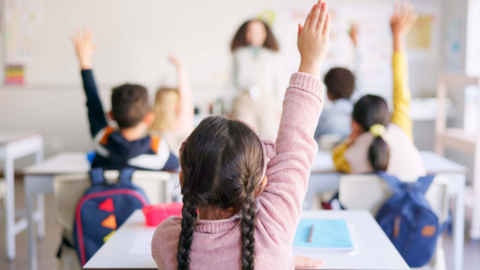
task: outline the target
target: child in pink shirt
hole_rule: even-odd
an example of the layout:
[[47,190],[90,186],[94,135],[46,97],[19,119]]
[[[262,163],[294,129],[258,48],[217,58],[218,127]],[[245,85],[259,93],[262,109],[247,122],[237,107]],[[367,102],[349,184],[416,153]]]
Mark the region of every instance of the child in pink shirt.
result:
[[301,206],[305,196],[312,163],[317,151],[317,145],[313,136],[323,105],[323,88],[318,79],[322,62],[327,52],[330,21],[326,3],[320,0],[311,10],[303,27],[299,24],[298,47],[301,57],[299,72],[292,75],[285,97],[281,122],[276,144],[263,140],[246,122],[233,120],[220,116],[205,118],[180,148],[180,160],[182,171],[180,178],[184,204],[181,217],[171,217],[158,226],[152,241],[152,255],[159,269],[293,269],[292,244],[301,213]]

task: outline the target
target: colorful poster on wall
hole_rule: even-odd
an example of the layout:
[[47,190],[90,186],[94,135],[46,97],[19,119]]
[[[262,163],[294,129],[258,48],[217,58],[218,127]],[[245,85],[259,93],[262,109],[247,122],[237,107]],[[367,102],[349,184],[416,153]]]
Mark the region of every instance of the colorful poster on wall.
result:
[[434,17],[430,15],[419,15],[416,21],[412,27],[408,35],[407,40],[407,45],[409,49],[427,50],[431,50],[432,40],[432,24],[434,20]]
[[6,81],[5,79],[6,84],[11,85],[19,85],[24,84],[24,70],[22,65],[8,65],[6,68]]
[[[25,82],[25,68],[34,55],[35,51],[35,35],[37,27],[44,19],[43,6],[43,0],[5,0],[5,12],[4,10],[5,22],[4,29],[5,47],[6,83],[11,83],[18,84]],[[18,76],[21,72],[21,81]],[[12,73],[14,76],[9,77]]]

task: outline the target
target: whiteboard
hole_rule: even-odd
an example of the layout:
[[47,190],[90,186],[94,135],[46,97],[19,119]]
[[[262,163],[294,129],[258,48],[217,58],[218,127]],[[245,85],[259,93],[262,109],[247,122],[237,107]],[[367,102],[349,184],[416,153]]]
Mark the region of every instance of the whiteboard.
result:
[[[129,0],[17,0],[41,2],[41,21],[33,30],[34,50],[25,68],[26,83],[33,84],[80,85],[79,66],[69,37],[79,28],[88,27],[95,32],[95,40],[99,47],[94,57],[94,67],[97,80],[101,85],[112,85],[128,82],[142,83],[148,86],[169,85],[175,84],[175,71],[167,59],[167,55],[172,52],[180,56],[188,68],[193,85],[222,88],[228,78],[231,56],[229,49],[230,41],[238,27],[247,19],[255,18],[261,11],[269,10],[276,16],[273,28],[279,42],[287,73],[294,72],[298,68],[299,56],[296,50],[296,26],[305,19],[300,16],[292,16],[292,8],[300,9],[308,9],[315,1],[273,0]],[[332,33],[338,37],[333,41],[325,67],[351,65],[353,53],[347,34],[349,20],[364,21],[370,25],[374,22],[385,22],[375,34],[374,39],[368,38],[368,44],[377,42],[385,50],[372,50],[373,44],[366,49],[372,54],[365,57],[375,60],[381,70],[390,68],[390,36],[388,21],[392,8],[393,0],[369,0],[365,1],[345,0],[330,0],[331,7],[339,16],[339,23],[332,28]],[[389,89],[390,79],[382,76],[382,82],[387,85],[376,89]],[[434,3],[440,4],[438,0],[423,0],[423,5],[429,7]],[[381,58],[371,56],[381,53],[385,55]]]

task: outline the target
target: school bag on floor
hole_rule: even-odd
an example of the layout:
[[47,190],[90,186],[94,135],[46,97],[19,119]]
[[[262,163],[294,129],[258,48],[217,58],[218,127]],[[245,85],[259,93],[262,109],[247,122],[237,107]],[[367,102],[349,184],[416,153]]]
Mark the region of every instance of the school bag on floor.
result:
[[389,175],[383,172],[378,172],[379,176],[385,180],[394,195],[384,204],[378,213],[376,219],[379,224],[403,258],[410,267],[421,267],[428,263],[436,251],[437,239],[441,230],[438,219],[425,197],[425,195],[433,180],[434,176],[431,175],[419,178],[416,182],[410,183],[402,182],[394,176]]
[[91,186],[77,204],[75,214],[74,229],[73,236],[80,263],[83,266],[97,251],[116,231],[136,209],[140,209],[149,204],[142,189],[132,183],[131,179],[134,169],[127,168],[120,171],[119,176],[118,183],[112,184],[107,183],[101,168],[93,168],[90,173]]

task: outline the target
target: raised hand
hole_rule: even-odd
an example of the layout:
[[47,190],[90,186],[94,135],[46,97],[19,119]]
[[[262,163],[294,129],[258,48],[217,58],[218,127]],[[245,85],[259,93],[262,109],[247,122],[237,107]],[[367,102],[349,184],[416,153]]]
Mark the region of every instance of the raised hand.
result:
[[179,58],[175,55],[174,54],[170,54],[169,56],[169,60],[178,68],[179,68],[183,67],[183,64]]
[[351,23],[351,27],[349,31],[349,35],[355,47],[358,46],[358,37],[359,27],[357,23]]
[[316,77],[320,76],[320,67],[327,53],[329,40],[330,24],[331,16],[327,12],[328,6],[323,0],[319,0],[317,4],[313,6],[312,10],[309,13],[303,26],[299,23],[298,38],[297,44],[301,57],[301,62],[299,72],[304,72]]
[[406,1],[402,3],[396,1],[395,5],[394,14],[392,15],[390,23],[394,41],[394,51],[403,51],[405,48],[405,38],[418,16],[414,11],[414,5]]
[[97,45],[93,43],[93,32],[88,29],[83,30],[83,34],[81,30],[77,30],[75,35],[72,37],[72,41],[75,45],[77,54],[80,64],[82,70],[92,69],[92,57],[97,48]]

